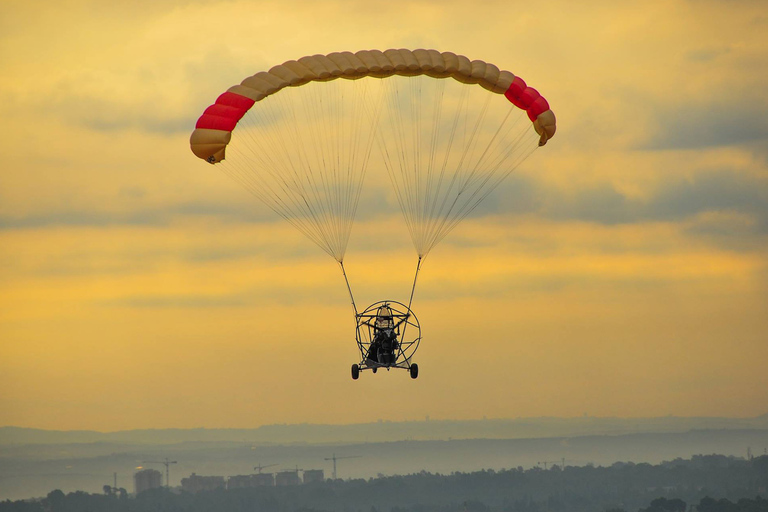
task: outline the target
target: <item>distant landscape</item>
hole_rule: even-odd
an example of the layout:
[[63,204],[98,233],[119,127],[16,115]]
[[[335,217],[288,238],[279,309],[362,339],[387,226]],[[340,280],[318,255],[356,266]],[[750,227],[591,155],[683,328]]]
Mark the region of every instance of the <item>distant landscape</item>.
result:
[[171,511],[200,512],[319,512],[323,511],[456,512],[667,512],[768,512],[768,501],[765,497],[768,484],[768,455],[746,459],[716,455],[706,455],[655,464],[615,463],[608,467],[550,465],[548,469],[536,467],[527,470],[520,467],[497,471],[455,472],[444,475],[422,471],[414,474],[366,479],[325,480],[287,486],[218,487],[174,489],[150,488],[133,497],[123,490],[106,488],[100,493],[51,491],[43,499],[0,502],[0,512],[162,512]]
[[441,420],[340,425],[272,425],[251,429],[167,429],[112,432],[78,431],[53,431],[8,427],[0,427],[0,500],[45,497],[51,490],[99,492],[117,476],[117,485],[133,493],[133,475],[137,467],[146,466],[165,472],[163,465],[143,461],[176,460],[170,467],[170,483],[173,488],[192,473],[227,477],[252,474],[256,465],[275,465],[270,470],[323,469],[326,479],[332,476],[332,456],[338,456],[338,478],[344,480],[415,474],[422,472],[445,474],[532,468],[610,466],[618,462],[654,464],[701,455],[717,454],[738,459],[763,456],[768,450],[768,415],[743,419],[717,418],[537,418],[464,421]]

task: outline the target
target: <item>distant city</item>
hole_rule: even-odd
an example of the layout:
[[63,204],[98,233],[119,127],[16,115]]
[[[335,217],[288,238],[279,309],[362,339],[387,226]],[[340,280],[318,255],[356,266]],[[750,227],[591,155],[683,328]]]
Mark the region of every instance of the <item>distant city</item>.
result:
[[[185,492],[194,493],[219,489],[229,489],[248,488],[264,486],[291,486],[325,481],[324,470],[320,469],[303,470],[295,469],[269,473],[260,473],[245,475],[236,475],[227,477],[221,476],[203,476],[193,473],[189,476],[181,479],[181,490]],[[140,469],[134,475],[134,490],[135,494],[163,486],[163,477],[160,471],[153,469]]]
[[[267,468],[278,466],[278,464],[269,464],[264,466],[259,464],[253,468],[258,472],[246,475],[220,476],[204,476],[193,473],[187,477],[182,478],[180,488],[184,492],[195,493],[220,489],[237,489],[259,487],[282,487],[316,483],[325,481],[325,471],[321,469],[301,469],[297,466],[293,469],[270,472],[262,472]],[[139,493],[164,486],[163,474],[155,469],[138,467],[134,475],[134,494]],[[145,463],[161,464],[165,466],[165,486],[170,487],[170,465],[179,463],[166,458],[162,461],[145,461]],[[117,487],[117,473],[115,473],[113,486],[106,485],[102,488],[106,494],[117,494],[126,492],[124,488]],[[324,460],[333,462],[333,480],[336,476],[337,460],[352,458],[356,458],[360,456],[346,456],[338,457],[334,453],[333,456]]]

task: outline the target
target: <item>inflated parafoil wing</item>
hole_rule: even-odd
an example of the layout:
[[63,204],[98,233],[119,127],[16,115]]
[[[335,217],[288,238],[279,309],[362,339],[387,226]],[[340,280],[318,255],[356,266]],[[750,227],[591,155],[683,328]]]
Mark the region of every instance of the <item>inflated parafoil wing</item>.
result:
[[[556,133],[555,117],[546,100],[520,78],[489,63],[444,51],[391,49],[313,55],[292,60],[250,77],[221,94],[198,120],[190,141],[193,154],[213,164],[228,158],[221,168],[342,264],[373,146],[379,149],[377,163],[386,168],[420,260],[538,146],[542,146]],[[358,80],[367,76],[384,80]]]
[[539,144],[544,145],[556,132],[556,119],[546,100],[534,88],[528,87],[525,82],[508,71],[501,71],[495,65],[479,60],[470,61],[467,57],[449,52],[419,49],[413,51],[405,49],[390,49],[385,51],[373,50],[364,50],[356,52],[336,52],[326,55],[307,56],[275,66],[267,72],[260,72],[244,80],[221,95],[199,118],[190,140],[192,150],[195,155],[211,163],[223,161],[226,146],[237,123],[256,102],[289,86],[299,86],[309,82],[334,80],[338,78],[355,79],[366,77],[386,78],[393,75],[408,76],[426,75],[435,78],[453,78],[462,83],[477,84],[487,90],[504,95],[516,106],[526,111],[541,139]]

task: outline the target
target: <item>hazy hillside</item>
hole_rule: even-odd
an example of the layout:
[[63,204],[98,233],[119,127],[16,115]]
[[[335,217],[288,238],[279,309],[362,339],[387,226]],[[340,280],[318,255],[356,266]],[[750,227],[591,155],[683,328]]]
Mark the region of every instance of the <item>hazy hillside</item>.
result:
[[684,432],[699,429],[768,429],[768,414],[754,418],[688,418],[671,416],[658,418],[600,418],[596,417],[495,419],[463,421],[445,420],[402,422],[381,421],[376,423],[341,425],[302,424],[290,425],[267,425],[252,429],[175,429],[135,430],[111,432],[81,431],[57,431],[9,427],[0,427],[0,446],[15,444],[61,444],[78,443],[159,444],[190,442],[284,443],[331,443],[380,442],[408,440],[489,439],[507,439],[596,435],[616,435],[634,433]]

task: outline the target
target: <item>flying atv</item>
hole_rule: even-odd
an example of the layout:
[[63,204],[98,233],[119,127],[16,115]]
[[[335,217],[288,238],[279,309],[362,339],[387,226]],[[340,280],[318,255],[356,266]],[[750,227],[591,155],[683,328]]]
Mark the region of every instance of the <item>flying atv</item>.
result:
[[407,370],[413,380],[418,377],[418,365],[412,362],[412,358],[418,347],[421,339],[421,329],[417,318],[409,308],[401,303],[389,300],[374,303],[356,316],[357,320],[356,339],[361,358],[360,363],[352,364],[351,373],[353,379],[358,379],[361,371],[370,370],[375,374],[379,368],[398,368]]

